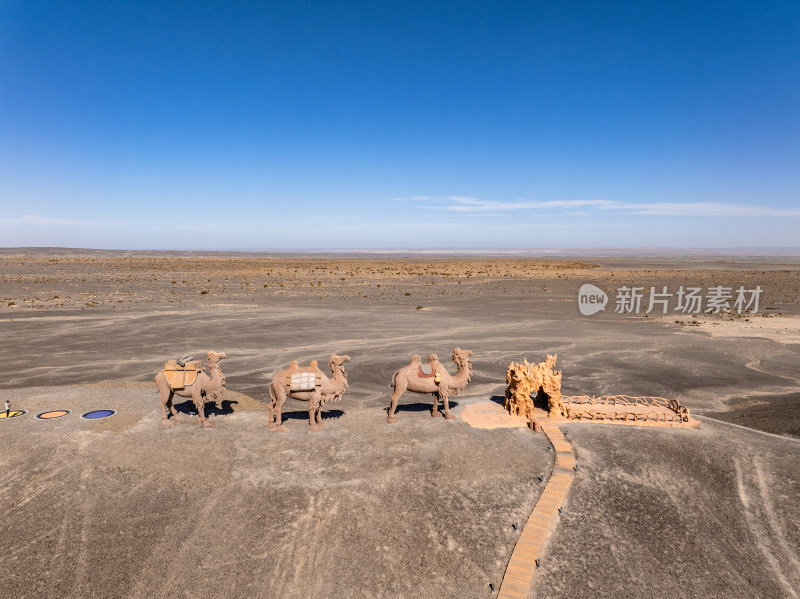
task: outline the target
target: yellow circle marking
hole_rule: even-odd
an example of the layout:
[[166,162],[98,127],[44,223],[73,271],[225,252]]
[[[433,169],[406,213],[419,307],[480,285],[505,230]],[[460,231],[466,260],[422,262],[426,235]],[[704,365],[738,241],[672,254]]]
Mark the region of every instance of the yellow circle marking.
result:
[[3,411],[0,412],[0,419],[12,418],[20,416],[27,412],[24,410],[10,410],[9,412]]

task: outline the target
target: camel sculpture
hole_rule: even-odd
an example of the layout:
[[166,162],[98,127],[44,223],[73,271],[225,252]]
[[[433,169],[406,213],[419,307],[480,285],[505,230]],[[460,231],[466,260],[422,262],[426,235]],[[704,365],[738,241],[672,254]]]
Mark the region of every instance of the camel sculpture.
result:
[[388,414],[387,422],[391,424],[397,422],[395,412],[398,400],[406,390],[418,393],[431,393],[434,397],[433,409],[431,413],[432,417],[441,417],[438,408],[439,399],[443,400],[445,419],[456,419],[449,411],[449,397],[456,395],[467,386],[471,379],[472,367],[469,357],[473,351],[455,348],[452,353],[452,360],[457,366],[457,372],[455,376],[451,375],[439,361],[436,354],[431,354],[428,359],[428,363],[423,366],[419,355],[413,355],[409,364],[396,372],[393,376],[391,385],[394,389],[391,398],[391,404]]
[[332,375],[330,379],[318,368],[317,361],[312,361],[309,367],[299,367],[297,360],[293,361],[289,368],[276,374],[269,386],[271,401],[269,408],[268,430],[283,432],[288,430],[282,423],[281,411],[287,396],[300,400],[309,401],[309,430],[315,432],[327,425],[322,419],[322,409],[328,401],[339,401],[348,387],[347,376],[343,364],[350,361],[349,356],[337,356],[334,352],[328,360]]
[[208,365],[211,375],[206,374],[202,361],[186,362],[185,365],[176,361],[170,361],[165,366],[154,378],[154,382],[160,395],[160,406],[162,413],[162,426],[172,427],[174,423],[168,419],[167,407],[176,422],[183,422],[173,404],[173,396],[191,397],[197,412],[197,421],[205,428],[210,428],[214,425],[205,417],[205,403],[215,401],[221,394],[225,387],[225,376],[221,369],[219,363],[227,354],[210,351],[206,354]]
[[561,392],[562,372],[555,370],[557,355],[546,355],[545,361],[538,364],[529,364],[526,358],[522,363],[511,363],[508,368],[506,376],[507,385],[505,407],[512,414],[519,415],[531,420],[534,415],[534,408],[532,394],[539,399],[547,398],[548,412],[549,417],[567,416],[567,409],[561,400]]

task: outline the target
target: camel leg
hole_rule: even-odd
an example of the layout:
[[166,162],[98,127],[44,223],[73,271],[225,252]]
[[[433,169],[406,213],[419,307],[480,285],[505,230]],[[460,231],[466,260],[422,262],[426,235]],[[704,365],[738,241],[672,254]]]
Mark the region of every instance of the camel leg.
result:
[[274,388],[275,396],[276,398],[274,403],[275,407],[274,410],[275,416],[274,429],[278,432],[287,432],[288,430],[282,423],[282,408],[286,400],[286,393],[283,387]]
[[165,393],[165,390],[159,387],[158,391],[160,395],[160,409],[162,413],[162,419],[167,421],[168,417],[167,410],[168,394]]
[[320,397],[318,391],[316,391],[310,400],[309,417],[309,430],[312,432],[318,432],[321,428],[316,420],[316,413],[321,409],[321,404]]
[[449,406],[449,393],[443,393],[442,396],[444,408],[444,415],[447,420],[454,420],[457,418],[452,414],[450,413]]
[[197,419],[198,423],[204,428],[211,428],[215,425],[212,422],[208,421],[205,415],[205,404],[202,392],[202,390],[195,392],[193,390],[193,398],[196,408],[198,414]]
[[387,423],[391,424],[396,423],[399,419],[395,416],[395,412],[399,398],[403,395],[407,387],[404,381],[396,380],[394,390],[391,396],[391,405],[388,414]]
[[322,412],[322,405],[320,405],[316,413],[316,421],[319,427],[322,428],[326,427],[327,423],[323,421]]
[[275,409],[277,401],[277,397],[271,383],[270,384],[269,388],[270,396],[270,402],[268,405],[268,419],[267,430],[276,430],[275,417]]
[[174,392],[170,391],[168,400],[168,404],[169,410],[172,415],[172,417],[176,422],[181,423],[185,421],[182,415],[180,415],[174,406]]
[[437,417],[441,417],[441,413],[439,412],[438,411],[438,405],[440,397],[440,392],[435,392],[437,393],[433,393],[434,400],[433,407],[431,414],[431,416],[435,418]]
[[160,396],[160,407],[162,414],[162,426],[167,427],[171,427],[175,424],[168,419],[168,408],[171,408],[172,393],[170,389],[157,385]]
[[173,402],[174,393],[170,390],[168,397],[166,400],[166,411],[172,414],[172,421],[162,417],[162,425],[170,427],[174,425],[173,420],[177,422],[176,412],[174,407]]

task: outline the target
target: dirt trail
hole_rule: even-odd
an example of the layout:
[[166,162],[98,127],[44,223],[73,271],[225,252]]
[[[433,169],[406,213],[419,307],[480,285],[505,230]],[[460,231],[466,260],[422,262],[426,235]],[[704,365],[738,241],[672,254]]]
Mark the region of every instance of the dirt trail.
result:
[[800,562],[796,547],[792,547],[787,541],[783,527],[776,513],[769,488],[778,488],[774,481],[767,481],[768,474],[763,466],[763,460],[756,455],[750,458],[740,457],[734,459],[737,479],[737,485],[746,521],[751,533],[753,545],[758,548],[777,579],[781,584],[787,597],[797,597],[800,586]]

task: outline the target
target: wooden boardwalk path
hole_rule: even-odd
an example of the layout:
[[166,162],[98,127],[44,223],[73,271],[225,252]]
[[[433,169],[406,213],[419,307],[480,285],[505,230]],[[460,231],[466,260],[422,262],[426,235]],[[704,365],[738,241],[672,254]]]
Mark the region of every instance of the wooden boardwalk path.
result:
[[537,567],[536,563],[542,553],[547,538],[559,517],[559,510],[562,506],[571,485],[576,465],[575,456],[572,447],[556,424],[546,418],[538,418],[542,429],[554,448],[556,456],[552,473],[528,520],[523,528],[519,539],[513,551],[497,596],[500,599],[526,599],[532,586]]

